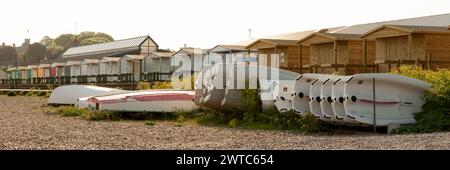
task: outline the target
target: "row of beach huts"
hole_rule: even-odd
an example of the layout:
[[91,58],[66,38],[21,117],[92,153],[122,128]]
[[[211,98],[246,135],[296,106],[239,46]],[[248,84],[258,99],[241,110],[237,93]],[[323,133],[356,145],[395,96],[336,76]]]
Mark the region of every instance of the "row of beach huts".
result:
[[[179,65],[173,64],[172,59],[180,53],[189,56],[193,62],[197,62],[193,68],[193,72],[200,71],[204,64],[203,60],[214,53],[222,57],[222,62],[256,62],[262,65],[272,66],[270,54],[279,54],[279,68],[300,73],[321,73],[328,74],[337,72],[348,75],[357,73],[372,72],[388,72],[392,69],[404,65],[408,65],[430,69],[448,68],[450,64],[450,14],[436,15],[388,21],[297,32],[257,38],[230,45],[218,45],[210,49],[203,49],[184,47],[177,51],[173,51],[160,49],[157,43],[149,36],[145,36],[92,45],[66,48],[64,52],[50,63],[43,63],[36,65],[10,67],[6,70],[7,76],[1,83],[86,83],[136,81],[165,81],[170,80],[170,75]],[[231,60],[226,58],[226,54],[232,54],[242,57]],[[262,63],[258,57],[265,54],[270,57]]]

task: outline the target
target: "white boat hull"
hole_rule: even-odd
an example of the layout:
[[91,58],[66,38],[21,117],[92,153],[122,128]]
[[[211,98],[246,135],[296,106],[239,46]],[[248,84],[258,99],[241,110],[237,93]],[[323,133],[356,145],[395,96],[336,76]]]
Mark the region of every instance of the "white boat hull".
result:
[[68,85],[66,86],[61,86],[53,90],[49,98],[47,103],[50,105],[74,105],[77,103],[77,99],[86,97],[102,95],[113,94],[126,93],[130,91],[111,88],[87,85]]
[[140,91],[142,92],[137,92],[122,94],[101,96],[97,97],[92,97],[88,99],[89,104],[89,108],[96,110],[112,111],[125,112],[175,112],[179,111],[188,112],[196,110],[198,107],[193,101],[195,92],[189,91]]
[[[431,88],[431,84],[418,80],[398,75],[388,74],[357,74],[348,80],[344,88],[344,96],[346,96],[346,100],[344,102],[344,107],[347,117],[363,124],[373,125],[374,121],[374,112],[373,107],[375,104],[376,112],[376,126],[386,126],[390,124],[411,124],[416,122],[413,114],[421,111],[421,108],[424,103],[423,95],[425,90]],[[375,100],[373,100],[373,78],[375,78]]]

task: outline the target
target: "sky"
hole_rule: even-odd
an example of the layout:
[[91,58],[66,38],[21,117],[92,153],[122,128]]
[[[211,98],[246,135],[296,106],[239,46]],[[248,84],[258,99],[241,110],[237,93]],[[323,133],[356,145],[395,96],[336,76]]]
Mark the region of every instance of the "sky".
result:
[[32,42],[38,42],[43,36],[47,35],[53,38],[64,33],[73,33],[87,31],[104,32],[111,35],[116,39],[121,39],[149,35],[159,44],[160,48],[176,50],[186,44],[192,47],[211,48],[218,44],[230,44],[247,40],[251,29],[251,36],[256,37],[323,28],[358,24],[439,14],[450,13],[450,0],[410,0],[406,1],[386,0],[311,0],[307,1],[299,0],[157,0],[38,0],[6,0],[1,2],[0,9],[0,42],[4,42],[9,45],[13,43],[20,45],[26,38],[30,38]]

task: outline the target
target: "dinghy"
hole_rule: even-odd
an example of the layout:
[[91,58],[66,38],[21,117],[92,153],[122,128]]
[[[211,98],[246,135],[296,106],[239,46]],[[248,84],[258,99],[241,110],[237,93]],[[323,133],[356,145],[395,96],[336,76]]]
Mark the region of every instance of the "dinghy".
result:
[[80,98],[100,95],[115,94],[122,93],[126,93],[130,91],[111,88],[87,85],[67,85],[65,86],[60,86],[53,90],[48,100],[48,105],[74,105],[77,103],[77,99]]
[[[399,75],[377,73],[379,74],[357,74],[350,77],[346,82],[344,89],[344,95],[345,97],[344,106],[347,117],[363,124],[373,125],[374,121],[374,112],[373,107],[375,104],[376,112],[376,117],[375,126],[386,126],[390,124],[409,124],[416,123],[413,114],[421,111],[421,108],[424,103],[423,95],[425,91],[431,88],[431,84],[415,79]],[[375,101],[373,98],[373,79],[375,79]]]
[[323,116],[322,111],[320,104],[322,100],[321,95],[320,97],[321,92],[321,88],[323,83],[328,79],[329,79],[330,75],[321,75],[312,82],[310,87],[310,91],[309,98],[310,98],[309,103],[311,113],[315,116],[314,117],[327,121],[329,119],[325,119]]
[[92,97],[88,99],[88,104],[89,108],[96,110],[114,111],[125,112],[175,112],[179,111],[188,112],[196,110],[198,108],[193,101],[196,92],[190,91],[162,90],[153,90],[151,91],[142,91],[129,93],[109,95],[100,96]]
[[277,87],[273,87],[276,89],[278,88],[278,92],[277,97],[274,103],[275,106],[280,113],[287,112],[292,110],[292,102],[293,96],[292,96],[297,78],[301,75],[300,74],[286,70],[278,69],[279,71],[279,79],[277,82]]
[[320,105],[323,116],[323,118],[328,119],[327,121],[330,121],[338,123],[345,123],[343,120],[339,119],[336,118],[333,111],[332,104],[334,101],[334,100],[332,96],[332,86],[336,80],[337,82],[337,80],[343,76],[337,76],[331,75],[322,83],[320,95],[321,99]]
[[333,100],[332,105],[333,112],[336,119],[341,120],[347,123],[358,124],[360,124],[354,120],[347,117],[344,108],[344,100],[345,102],[344,93],[344,89],[346,82],[351,76],[344,76],[339,78],[333,83],[332,88],[332,96]]
[[311,83],[321,75],[322,74],[315,74],[305,73],[297,78],[296,81],[293,94],[292,95],[292,107],[295,113],[299,114],[303,116],[306,116],[306,114],[311,112],[309,104],[310,98],[309,96]]

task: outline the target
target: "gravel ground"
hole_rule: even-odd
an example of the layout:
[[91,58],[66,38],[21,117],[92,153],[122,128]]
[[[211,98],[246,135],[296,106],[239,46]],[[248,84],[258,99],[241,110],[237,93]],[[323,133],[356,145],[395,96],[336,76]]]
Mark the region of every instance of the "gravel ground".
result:
[[320,134],[308,135],[286,131],[245,130],[204,126],[188,123],[178,126],[175,122],[155,121],[155,126],[146,126],[143,121],[101,121],[97,122],[84,120],[80,118],[66,117],[43,113],[39,107],[47,101],[43,98],[33,97],[14,97],[0,96],[0,149],[450,149],[450,133],[417,134],[411,135],[387,135],[358,132],[347,134]]

